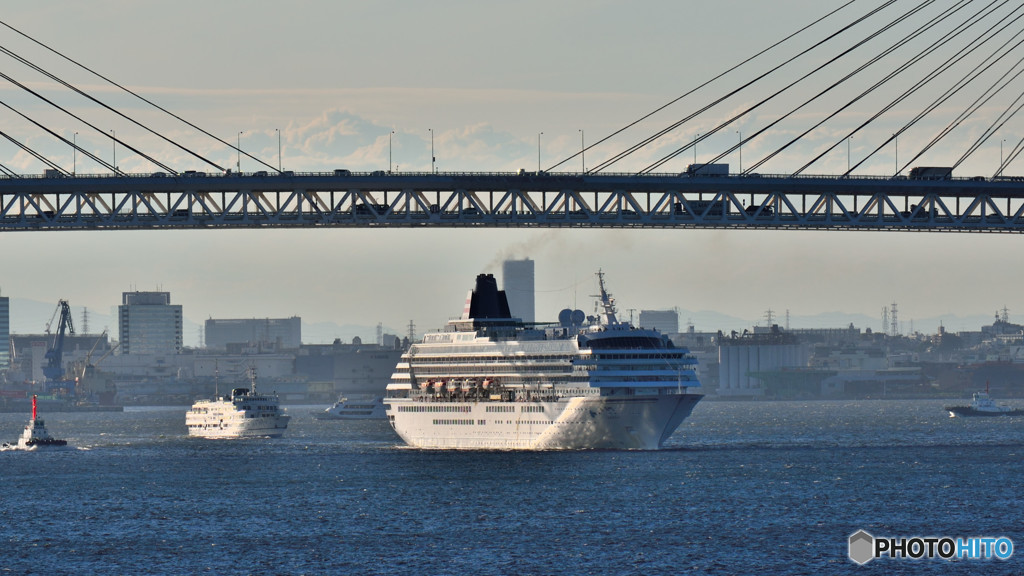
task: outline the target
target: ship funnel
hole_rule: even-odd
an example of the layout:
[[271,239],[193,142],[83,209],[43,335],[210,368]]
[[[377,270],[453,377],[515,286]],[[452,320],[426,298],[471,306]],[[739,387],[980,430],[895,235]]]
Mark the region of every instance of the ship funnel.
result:
[[508,319],[512,317],[506,296],[504,291],[498,291],[497,282],[492,274],[479,274],[476,279],[476,286],[472,293],[469,309],[469,318],[476,319]]

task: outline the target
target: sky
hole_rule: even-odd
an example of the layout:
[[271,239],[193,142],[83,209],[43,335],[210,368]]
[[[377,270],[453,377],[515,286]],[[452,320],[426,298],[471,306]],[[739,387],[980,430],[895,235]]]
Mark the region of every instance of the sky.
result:
[[[556,1],[492,2],[200,1],[56,1],[12,3],[0,19],[270,164],[297,171],[374,170],[429,171],[432,136],[438,170],[510,171],[555,163],[659,107],[842,4],[816,1]],[[1021,240],[1017,235],[983,234],[711,230],[308,230],[11,232],[0,235],[0,295],[55,303],[59,298],[106,313],[126,290],[167,290],[189,319],[301,316],[304,321],[367,326],[366,339],[378,323],[402,334],[411,320],[420,332],[438,329],[458,314],[477,273],[499,274],[504,257],[536,260],[537,317],[554,319],[565,306],[590,310],[600,268],[622,309],[714,310],[757,325],[767,309],[802,317],[840,311],[880,318],[881,308],[899,302],[901,319],[991,316],[998,308],[1024,314],[1021,292],[1024,271],[1015,260]],[[121,111],[160,126],[160,131],[226,167],[261,170],[255,161],[166,118],[37,49],[10,30],[0,28],[0,44],[61,75]],[[90,118],[95,128],[56,115],[52,127],[125,171],[151,171],[147,161],[111,143],[109,130],[178,169],[208,169],[187,154],[141,132],[122,119],[65,95],[59,97]],[[886,117],[822,157],[810,173],[838,174],[879,145],[924,105],[920,102]],[[884,101],[872,96],[760,171],[789,172],[843,138]],[[728,101],[612,170],[635,170],[757,102],[753,92]],[[705,162],[840,72],[826,75],[700,143],[696,154]],[[857,174],[892,175],[898,162],[920,148],[948,119],[938,114],[867,161]],[[53,138],[6,114],[3,126],[80,173],[103,173],[106,168],[53,143]],[[745,143],[741,153],[747,165],[836,108],[815,104],[801,110],[774,134]],[[958,175],[991,174],[999,164],[1000,144],[1008,151],[1024,131],[1013,118],[957,170]],[[587,152],[590,166],[726,91],[724,87],[687,100],[631,135]],[[937,146],[914,165],[950,165],[1003,108],[992,103],[949,144]],[[0,147],[0,164],[26,172],[41,173],[42,165],[7,145]],[[0,70],[56,95],[53,84],[7,59]],[[0,96],[44,117],[55,114],[7,84]],[[845,21],[882,3],[857,0]],[[691,149],[667,169],[681,171],[694,156]],[[754,62],[743,77],[752,79],[767,68]],[[812,63],[826,60],[825,49],[810,53]],[[785,83],[767,80],[762,95]],[[838,90],[849,97],[866,82]],[[1024,168],[1011,163],[1005,174],[1020,174]],[[737,165],[740,154],[733,152],[722,161]],[[557,169],[577,169],[578,157]],[[799,41],[789,54],[812,44]]]

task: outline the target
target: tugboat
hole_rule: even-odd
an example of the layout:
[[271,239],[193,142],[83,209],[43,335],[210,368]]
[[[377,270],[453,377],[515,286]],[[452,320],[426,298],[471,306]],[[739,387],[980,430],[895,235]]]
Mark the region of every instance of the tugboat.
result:
[[32,401],[32,420],[26,426],[16,445],[10,444],[4,444],[4,447],[9,448],[16,447],[20,449],[27,449],[39,446],[47,447],[52,446],[66,446],[68,441],[54,438],[47,431],[43,420],[37,417],[37,397],[33,394]]
[[974,392],[970,406],[949,406],[945,408],[949,413],[950,417],[987,416],[1015,416],[1024,415],[1024,409],[1016,409],[1004,404],[996,404],[989,395],[989,387],[987,382],[985,392]]

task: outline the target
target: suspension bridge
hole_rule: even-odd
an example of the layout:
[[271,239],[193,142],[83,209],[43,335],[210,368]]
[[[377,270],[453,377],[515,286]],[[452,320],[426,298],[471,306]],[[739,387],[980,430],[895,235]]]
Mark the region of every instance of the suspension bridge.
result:
[[[0,231],[305,227],[448,227],[717,228],[1024,232],[1024,179],[1006,171],[1024,149],[1024,137],[1004,148],[1007,132],[1024,133],[1017,116],[1024,104],[1024,6],[1005,0],[892,0],[870,3],[850,0],[647,114],[545,169],[498,172],[428,172],[358,171],[330,166],[319,172],[288,172],[250,154],[5,23],[2,30],[38,46],[55,61],[87,72],[239,158],[235,171],[147,122],[130,116],[52,72],[51,67],[0,46],[18,72],[35,76],[35,83],[15,78],[12,71],[0,73],[32,106],[0,102],[1,107],[35,136],[45,133],[54,144],[40,150],[6,128],[0,134],[20,154],[33,156],[39,169],[29,174],[0,162]],[[133,126],[132,133],[108,136],[127,162],[147,169],[126,172],[68,138],[69,131],[89,130],[108,135],[86,116],[97,111],[116,115]],[[1000,158],[994,173],[960,174],[984,147],[999,142]],[[897,158],[891,174],[865,175],[884,152],[903,144],[903,164]],[[57,159],[70,151],[104,168],[104,173],[82,174]],[[172,166],[144,148],[171,147],[189,158],[189,167]],[[835,175],[815,172],[825,160],[845,149],[847,169]],[[735,143],[697,158],[697,149],[733,132]],[[575,172],[565,167],[589,154],[598,163]],[[41,107],[49,109],[60,129],[32,114]],[[72,107],[50,93],[60,89],[82,103]],[[855,136],[868,152],[853,159],[849,146]],[[242,156],[262,169],[239,172]]]

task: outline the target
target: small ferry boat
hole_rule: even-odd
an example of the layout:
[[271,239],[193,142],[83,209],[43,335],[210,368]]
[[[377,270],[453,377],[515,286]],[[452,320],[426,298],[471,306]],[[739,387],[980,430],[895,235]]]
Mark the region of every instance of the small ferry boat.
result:
[[950,417],[987,416],[1015,416],[1024,415],[1024,409],[1019,409],[1013,408],[1005,404],[996,404],[989,395],[989,390],[987,383],[985,392],[974,392],[970,406],[947,406],[945,409],[949,412]]
[[372,397],[356,397],[350,398],[344,397],[330,407],[321,412],[316,414],[316,418],[322,420],[376,419],[386,419],[386,409],[381,396]]
[[279,405],[279,397],[275,394],[261,394],[256,392],[256,378],[254,370],[250,370],[251,388],[235,388],[229,395],[208,400],[198,400],[186,414],[186,423],[190,437],[213,438],[281,437],[286,429],[290,418]]
[[44,422],[37,414],[37,397],[33,394],[32,401],[32,419],[26,426],[16,445],[7,443],[3,444],[5,448],[13,448],[28,449],[38,447],[47,447],[66,446],[68,441],[53,438],[46,429]]

